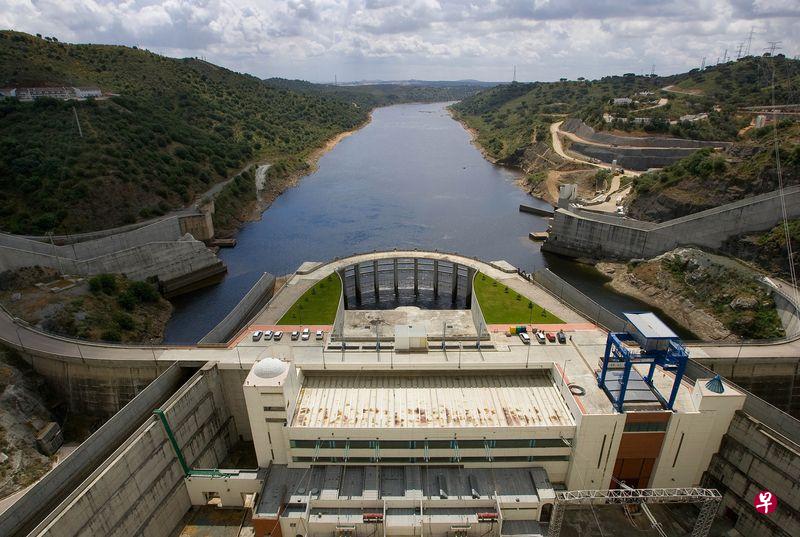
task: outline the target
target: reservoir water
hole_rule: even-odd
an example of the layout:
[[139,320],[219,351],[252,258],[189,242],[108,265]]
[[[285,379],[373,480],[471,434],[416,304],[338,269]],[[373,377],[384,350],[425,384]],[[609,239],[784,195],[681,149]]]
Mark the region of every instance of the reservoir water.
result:
[[229,271],[222,283],[175,299],[175,311],[166,331],[166,343],[194,343],[216,325],[235,305],[264,271],[280,276],[295,271],[303,261],[324,261],[357,253],[383,249],[422,249],[448,251],[478,257],[487,261],[504,259],[529,273],[546,265],[613,309],[642,307],[639,303],[605,291],[596,275],[568,261],[541,255],[538,244],[528,240],[528,232],[546,230],[546,219],[517,211],[520,203],[547,206],[518,189],[515,172],[488,163],[470,142],[470,134],[448,114],[445,103],[399,105],[376,109],[370,124],[340,142],[319,160],[318,170],[278,197],[259,221],[246,225],[238,235],[236,248],[219,252]]

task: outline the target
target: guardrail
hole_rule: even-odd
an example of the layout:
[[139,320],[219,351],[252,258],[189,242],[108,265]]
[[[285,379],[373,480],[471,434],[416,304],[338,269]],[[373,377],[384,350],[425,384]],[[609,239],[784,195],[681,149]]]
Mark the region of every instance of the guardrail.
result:
[[[610,331],[622,331],[625,326],[625,321],[597,303],[567,282],[547,269],[533,273],[533,280],[550,293],[563,301],[575,311],[589,318],[604,328]],[[794,417],[725,378],[725,382],[746,395],[746,399],[743,409],[746,413],[795,443],[800,444],[800,421]],[[693,380],[714,377],[716,373],[691,358],[688,363],[685,375]],[[784,340],[772,344],[784,344]],[[734,346],[742,345],[738,343]]]

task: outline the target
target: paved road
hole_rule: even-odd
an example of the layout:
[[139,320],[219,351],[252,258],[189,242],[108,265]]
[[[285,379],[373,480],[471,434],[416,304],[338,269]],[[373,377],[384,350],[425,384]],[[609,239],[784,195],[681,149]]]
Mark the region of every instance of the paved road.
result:
[[[213,360],[226,364],[251,363],[273,350],[266,347],[243,346],[220,348],[160,345],[154,346],[141,346],[92,343],[43,333],[17,321],[4,310],[0,308],[0,340],[24,351],[34,351],[38,354],[70,359],[80,362],[93,362],[112,367],[116,363],[170,363],[178,361],[200,364]],[[572,323],[585,321],[582,317],[539,287],[531,284],[516,274],[501,270],[498,265],[486,263],[475,259],[442,253],[407,251],[392,251],[359,255],[320,265],[308,274],[294,274],[291,279],[297,279],[293,285],[290,279],[275,297],[283,297],[279,308],[272,308],[271,313],[269,303],[256,318],[263,321],[281,314],[292,296],[299,297],[308,284],[340,268],[358,262],[397,257],[424,257],[430,259],[454,260],[464,265],[478,269],[530,298],[566,321]],[[697,357],[728,358],[750,358],[795,357],[800,356],[800,339],[795,341],[761,345],[699,344],[690,346]],[[786,282],[775,282],[785,288]]]
[[[602,162],[593,162],[573,157],[567,154],[564,149],[560,139],[560,135],[567,137],[574,141],[596,145],[603,145],[581,139],[572,133],[565,132],[560,130],[563,120],[550,125],[550,129],[553,147],[556,153],[565,159],[573,162],[590,165],[599,168],[611,170],[613,165]],[[644,172],[625,170],[623,175],[634,176],[639,176]]]

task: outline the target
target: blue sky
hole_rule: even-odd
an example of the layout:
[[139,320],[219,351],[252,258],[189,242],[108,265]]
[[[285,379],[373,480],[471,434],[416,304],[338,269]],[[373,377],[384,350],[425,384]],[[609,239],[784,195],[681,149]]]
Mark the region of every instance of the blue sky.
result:
[[627,72],[649,73],[653,64],[658,74],[670,74],[698,67],[705,55],[707,63],[715,63],[727,47],[730,57],[753,29],[751,52],[761,54],[771,40],[781,40],[782,52],[792,56],[800,54],[800,0],[695,0],[691,1],[627,0],[482,0],[466,1],[434,0],[293,0],[282,2],[267,0],[70,0],[0,0],[0,27],[55,36],[61,41],[134,45],[170,56],[197,56],[232,69],[262,77],[277,76],[323,82],[332,81],[335,73],[340,81],[371,79],[454,79],[509,80],[516,64],[518,80],[553,80],[563,77],[596,77]]

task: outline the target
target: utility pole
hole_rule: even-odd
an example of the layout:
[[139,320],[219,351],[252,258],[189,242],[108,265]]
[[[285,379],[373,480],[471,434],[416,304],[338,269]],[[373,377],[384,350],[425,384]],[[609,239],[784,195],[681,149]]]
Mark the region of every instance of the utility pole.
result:
[[513,73],[512,82],[516,82],[516,65],[514,65],[513,68]]

